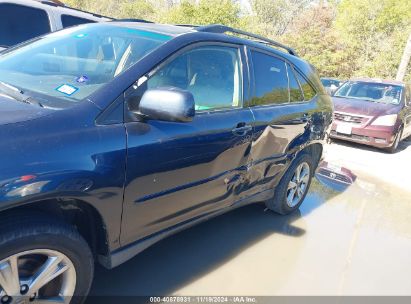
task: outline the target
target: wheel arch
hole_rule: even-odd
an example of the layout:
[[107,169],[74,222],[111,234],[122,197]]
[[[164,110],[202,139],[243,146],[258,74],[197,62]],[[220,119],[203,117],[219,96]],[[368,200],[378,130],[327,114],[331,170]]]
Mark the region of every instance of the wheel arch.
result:
[[313,159],[315,167],[316,168],[321,160],[322,159],[323,149],[323,144],[318,142],[314,142],[306,146],[302,149],[296,154],[296,158],[299,154],[304,153],[310,154]]
[[1,211],[1,215],[9,213],[26,214],[34,211],[39,212],[47,216],[51,216],[58,219],[67,224],[74,226],[80,234],[87,242],[97,261],[97,256],[108,256],[110,251],[108,239],[107,229],[103,218],[99,211],[91,204],[79,199],[55,198],[21,204],[18,206],[11,206]]

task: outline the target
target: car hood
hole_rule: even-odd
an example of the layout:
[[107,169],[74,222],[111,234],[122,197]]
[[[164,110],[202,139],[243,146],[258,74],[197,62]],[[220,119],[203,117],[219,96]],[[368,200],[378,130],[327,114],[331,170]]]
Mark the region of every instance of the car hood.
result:
[[0,94],[0,125],[4,125],[16,123],[24,121],[33,120],[51,113],[52,111],[51,109],[43,108],[37,105],[28,104],[23,102],[16,101],[16,100],[3,94]]
[[368,101],[364,100],[347,98],[337,97],[332,97],[335,112],[341,112],[369,116],[377,116],[385,114],[391,114],[396,113],[400,110],[401,106],[392,104],[373,102]]

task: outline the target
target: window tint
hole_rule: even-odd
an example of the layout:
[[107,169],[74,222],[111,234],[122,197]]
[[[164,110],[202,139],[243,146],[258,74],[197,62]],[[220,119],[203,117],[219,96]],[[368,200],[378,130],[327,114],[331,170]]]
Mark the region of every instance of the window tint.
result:
[[201,47],[189,51],[179,56],[155,72],[153,76],[147,81],[146,87],[150,89],[158,87],[176,87],[187,90],[193,94],[196,106],[196,110],[206,110],[236,107],[240,106],[240,102],[242,87],[239,53],[237,48],[211,46],[209,47]]
[[5,46],[9,47],[24,41],[46,33],[50,32],[50,26],[48,16],[46,12],[42,10],[13,4],[0,4],[0,46]]
[[258,52],[252,51],[252,59],[254,68],[255,88],[255,95],[253,99],[253,104],[257,105],[289,103],[288,80],[285,62],[277,58]]
[[289,64],[287,64],[289,81],[290,95],[290,101],[293,102],[299,102],[304,101],[304,96],[302,92],[299,84],[296,78],[294,70]]
[[299,82],[303,91],[305,101],[309,101],[309,100],[313,99],[316,94],[315,90],[313,88],[301,74],[296,71],[296,74]]
[[63,27],[64,28],[77,25],[89,23],[95,23],[94,21],[87,19],[76,17],[68,15],[62,15],[61,18],[62,23]]

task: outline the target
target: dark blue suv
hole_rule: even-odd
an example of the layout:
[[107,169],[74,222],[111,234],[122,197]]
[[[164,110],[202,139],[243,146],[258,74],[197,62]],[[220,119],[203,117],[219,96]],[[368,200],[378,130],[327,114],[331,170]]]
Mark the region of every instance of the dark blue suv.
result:
[[163,25],[141,22],[115,22],[83,25],[56,32],[19,45],[0,55],[0,297],[1,303],[17,303],[23,299],[62,301],[73,295],[72,303],[80,302],[88,292],[93,275],[94,259],[109,268],[119,265],[162,238],[200,222],[246,204],[264,201],[269,209],[281,214],[287,214],[297,209],[303,201],[322,153],[322,144],[332,119],[332,105],[313,67],[296,55],[292,49],[259,36],[218,25],[200,27]]

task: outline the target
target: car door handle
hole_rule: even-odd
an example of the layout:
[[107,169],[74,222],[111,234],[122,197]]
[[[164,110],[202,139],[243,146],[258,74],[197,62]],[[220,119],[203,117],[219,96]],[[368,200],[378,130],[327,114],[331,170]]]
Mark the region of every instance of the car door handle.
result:
[[232,133],[235,135],[239,136],[243,136],[252,131],[252,126],[247,124],[243,122],[242,123],[238,123],[236,127],[233,130],[232,128]]

